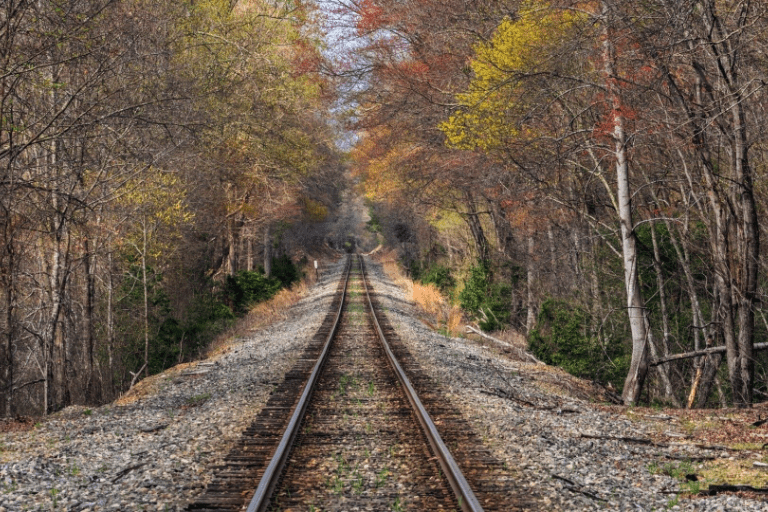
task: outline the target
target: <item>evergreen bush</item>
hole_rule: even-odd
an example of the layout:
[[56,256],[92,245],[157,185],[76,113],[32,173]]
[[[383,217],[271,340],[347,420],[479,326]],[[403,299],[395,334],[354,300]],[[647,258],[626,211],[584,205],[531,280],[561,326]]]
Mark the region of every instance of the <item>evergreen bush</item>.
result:
[[612,383],[619,392],[623,386],[623,380],[628,371],[630,356],[621,340],[607,340],[603,347],[591,331],[592,321],[587,312],[580,307],[562,300],[548,299],[542,303],[536,326],[529,335],[529,347],[533,354],[545,363],[558,366],[575,376],[603,383]]
[[224,289],[224,294],[226,302],[230,305],[235,314],[243,314],[247,311],[249,307],[257,303],[268,300],[281,288],[281,280],[275,277],[267,277],[262,272],[241,270],[234,275],[227,276]]
[[485,331],[491,331],[503,329],[509,324],[510,310],[511,287],[503,284],[493,284],[492,279],[492,274],[488,264],[482,264],[471,267],[463,289],[459,295],[459,300],[461,308],[478,320],[480,328]]

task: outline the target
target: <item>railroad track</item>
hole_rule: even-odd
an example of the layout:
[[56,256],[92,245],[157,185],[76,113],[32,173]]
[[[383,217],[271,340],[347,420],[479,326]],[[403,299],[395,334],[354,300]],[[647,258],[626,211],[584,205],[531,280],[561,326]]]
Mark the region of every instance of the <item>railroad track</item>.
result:
[[441,392],[419,368],[377,307],[376,295],[369,293],[361,255],[350,258],[327,317],[300,359],[216,472],[215,480],[187,510],[307,511],[346,510],[384,511],[389,510],[520,510],[537,508],[532,497],[516,489],[512,473],[489,454],[460,415],[446,404]]

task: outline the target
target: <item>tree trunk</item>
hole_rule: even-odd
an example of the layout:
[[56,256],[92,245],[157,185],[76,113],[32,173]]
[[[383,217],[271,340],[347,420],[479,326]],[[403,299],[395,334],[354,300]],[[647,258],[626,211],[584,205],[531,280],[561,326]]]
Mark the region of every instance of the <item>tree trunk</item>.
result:
[[253,242],[252,233],[250,229],[246,233],[245,239],[246,245],[246,271],[253,271]]
[[108,359],[107,364],[108,382],[107,386],[111,397],[115,395],[115,388],[113,352],[115,338],[114,331],[114,315],[113,311],[114,297],[113,267],[112,254],[111,249],[107,256],[107,347],[107,351]]
[[557,258],[555,244],[554,234],[551,223],[547,223],[547,235],[549,247],[550,263],[550,273],[553,284],[559,280],[555,280],[554,275],[558,267],[557,262]]
[[15,322],[14,314],[15,300],[15,281],[14,277],[15,267],[13,241],[6,231],[6,250],[7,264],[5,269],[6,273],[3,277],[3,282],[5,290],[5,304],[6,330],[3,342],[3,348],[1,361],[3,366],[2,379],[2,383],[4,402],[3,406],[4,416],[9,417],[12,415],[14,367],[14,344]]
[[237,238],[235,232],[235,226],[236,222],[234,217],[227,220],[227,240],[228,244],[227,267],[227,274],[233,277],[237,270]]
[[532,235],[529,235],[527,240],[527,307],[526,332],[529,336],[535,326],[537,313],[536,310],[535,293],[534,295],[536,269],[535,268],[534,239]]
[[141,255],[144,313],[143,315],[144,327],[144,364],[143,368],[145,377],[149,375],[148,361],[149,357],[149,318],[148,295],[147,263],[146,258],[148,242],[147,239],[147,231],[148,229],[146,216],[144,216],[142,225],[143,231],[143,239]]
[[626,143],[626,136],[620,96],[614,64],[615,54],[610,37],[608,7],[604,1],[602,7],[605,26],[604,52],[605,64],[605,71],[612,108],[614,149],[616,168],[618,212],[621,230],[622,250],[627,309],[632,337],[632,353],[629,371],[625,381],[622,398],[625,404],[630,405],[639,401],[648,370],[648,322],[643,298],[640,291],[638,275],[638,255],[633,227],[631,197],[629,178],[629,166]]
[[[651,235],[654,255],[653,264],[657,280],[657,286],[659,291],[660,311],[662,326],[662,337],[661,342],[662,356],[665,357],[669,354],[669,330],[666,301],[665,285],[660,260],[660,253],[656,233],[655,224],[651,223]],[[675,407],[680,407],[680,403],[676,396],[670,379],[669,370],[669,365],[663,364],[656,367],[664,388],[664,394],[666,399],[672,402]],[[651,355],[653,359],[657,359],[657,355],[653,354],[654,350],[652,342],[650,346],[652,351]]]
[[85,339],[86,357],[87,368],[86,369],[86,400],[90,403],[96,403],[98,399],[97,381],[95,367],[95,358],[94,317],[95,287],[95,282],[92,249],[87,235],[83,240],[84,252],[85,294],[85,308],[83,322],[83,327]]
[[708,355],[704,359],[704,366],[699,390],[696,402],[696,407],[701,408],[706,407],[707,401],[717,378],[717,373],[722,361],[722,353]]
[[467,211],[464,217],[470,229],[478,254],[478,260],[482,262],[490,262],[490,248],[477,212],[474,198],[470,191],[464,192]]
[[752,403],[752,390],[754,375],[753,345],[754,341],[755,317],[754,309],[758,288],[759,232],[759,227],[753,190],[752,175],[748,157],[748,147],[742,101],[738,101],[733,108],[734,138],[734,154],[736,177],[741,193],[741,210],[742,217],[738,232],[738,244],[741,267],[741,278],[739,294],[738,339],[740,362],[739,369],[742,388],[738,391],[734,388],[735,403],[739,406],[747,406]]
[[264,272],[267,277],[271,277],[272,271],[272,239],[271,226],[268,222],[266,225],[264,237]]

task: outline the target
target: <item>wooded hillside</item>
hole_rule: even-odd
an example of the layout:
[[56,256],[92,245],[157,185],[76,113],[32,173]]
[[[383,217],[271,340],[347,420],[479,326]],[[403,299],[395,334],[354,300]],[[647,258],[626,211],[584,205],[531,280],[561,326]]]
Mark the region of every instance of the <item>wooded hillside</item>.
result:
[[[339,63],[340,74],[355,78],[356,126],[362,133],[353,158],[386,239],[398,246],[414,278],[440,285],[487,330],[514,328],[527,332],[533,353],[578,375],[617,387],[626,404],[659,402],[697,406],[730,403],[741,407],[768,397],[768,358],[754,348],[768,336],[765,306],[766,261],[759,242],[765,238],[768,51],[768,8],[763,2],[706,0],[628,2],[614,1],[454,0],[338,1],[339,13],[354,21],[355,53]],[[710,346],[723,349],[654,365],[672,354],[702,350]]]
[[43,414],[73,403],[98,403],[113,398],[137,379],[197,355],[244,307],[296,278],[296,247],[306,244],[314,222],[321,222],[335,203],[342,163],[328,124],[333,85],[319,75],[321,40],[311,7],[297,1],[245,0],[183,0],[164,2],[137,0],[7,0],[0,6],[0,379],[0,415]]
[[[193,0],[154,3],[143,0],[7,0],[0,11],[0,415],[44,414],[72,403],[98,403],[114,397],[138,379],[196,355],[239,314],[297,278],[301,254],[326,242],[318,228],[338,204],[344,166],[351,162],[373,213],[369,227],[396,249],[414,279],[434,285],[485,330],[524,331],[537,358],[616,389],[626,404],[661,403],[686,406],[747,405],[768,397],[768,320],[763,299],[768,281],[760,241],[765,238],[768,56],[768,7],[755,1],[389,0]],[[356,140],[348,156],[336,149],[341,140]],[[354,137],[337,132],[341,113]]]

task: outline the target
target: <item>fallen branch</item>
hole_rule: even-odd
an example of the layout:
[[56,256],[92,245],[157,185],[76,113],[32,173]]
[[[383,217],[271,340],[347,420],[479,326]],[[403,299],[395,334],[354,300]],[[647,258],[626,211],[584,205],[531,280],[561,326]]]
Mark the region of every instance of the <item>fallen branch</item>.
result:
[[[660,453],[655,453],[651,455],[657,458],[662,458],[670,460],[676,460],[694,462],[699,462],[716,460],[718,458],[715,456],[693,456],[689,454],[682,454]],[[650,454],[630,450],[629,453],[638,456],[646,457]]]
[[488,339],[504,346],[513,350],[517,355],[525,360],[539,364],[545,364],[534,356],[526,351],[512,345],[506,342],[493,337],[483,332],[468,325],[465,325],[467,330],[477,334],[484,338]]
[[144,427],[139,428],[139,431],[143,433],[153,433],[164,429],[168,427],[170,423],[161,423],[152,426]]
[[129,372],[133,377],[130,384],[129,389],[130,390],[135,384],[138,377],[143,371],[144,369],[147,365],[147,363],[143,363],[145,364],[140,368],[138,372],[135,373],[130,371]]
[[112,480],[113,484],[130,472],[143,466],[146,465],[146,461],[142,463],[139,463],[129,466],[118,472]]
[[530,407],[537,410],[546,411],[556,411],[558,415],[567,413],[576,414],[580,413],[580,410],[575,406],[571,404],[555,405],[538,405],[530,401],[518,397],[512,394],[499,389],[493,390],[480,389],[480,392],[484,394],[514,401]]
[[550,473],[553,478],[560,480],[564,482],[569,485],[564,486],[570,491],[582,494],[590,498],[598,501],[607,502],[608,500],[604,499],[589,491],[585,490],[582,485],[575,482],[567,478],[558,475],[553,473]]
[[[650,362],[648,366],[656,366],[668,362],[678,360],[691,358],[710,354],[721,353],[726,353],[726,346],[718,346],[716,347],[712,347],[696,351],[683,353],[672,355]],[[768,349],[768,342],[763,343],[758,343],[753,345],[753,351]]]
[[495,390],[489,391],[481,388],[480,392],[491,396],[495,396],[501,398],[515,401],[533,408],[541,408],[535,404],[531,402],[517,397],[501,390]]
[[698,495],[707,495],[711,496],[725,492],[751,492],[764,494],[768,494],[768,487],[757,488],[749,485],[739,485],[723,484],[719,485],[715,484],[711,484],[708,489],[700,491]]
[[36,384],[45,382],[45,379],[38,379],[36,380],[30,381],[13,387],[12,391],[15,392],[20,390],[28,386],[34,385]]
[[648,445],[658,447],[667,447],[670,445],[663,443],[657,443],[651,439],[645,438],[641,438],[618,436],[590,435],[590,434],[580,433],[580,437],[588,439],[604,440],[615,441]]

